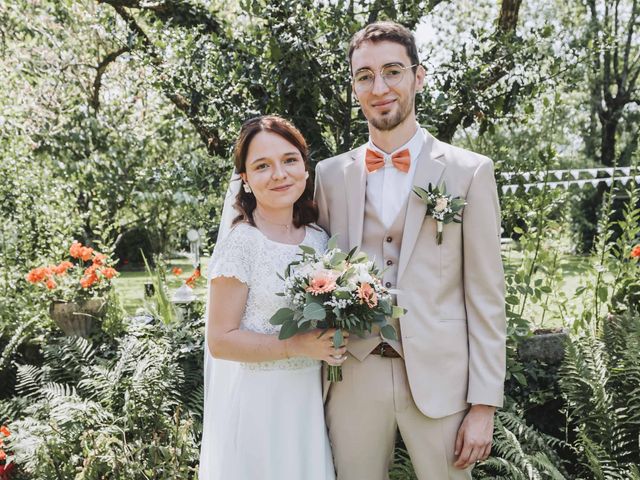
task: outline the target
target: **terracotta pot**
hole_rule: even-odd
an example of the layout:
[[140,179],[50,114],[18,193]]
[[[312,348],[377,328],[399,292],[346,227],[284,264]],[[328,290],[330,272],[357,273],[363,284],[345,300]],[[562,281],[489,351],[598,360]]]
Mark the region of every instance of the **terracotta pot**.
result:
[[106,300],[101,298],[97,298],[78,303],[55,302],[50,305],[50,316],[63,331],[68,336],[75,336],[88,337],[91,333],[97,321],[103,317],[106,312]]

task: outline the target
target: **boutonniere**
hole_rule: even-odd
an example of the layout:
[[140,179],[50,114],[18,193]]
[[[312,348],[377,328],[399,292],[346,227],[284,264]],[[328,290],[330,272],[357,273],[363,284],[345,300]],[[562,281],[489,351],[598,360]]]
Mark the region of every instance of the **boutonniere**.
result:
[[437,228],[436,240],[439,246],[442,242],[444,225],[452,222],[461,223],[461,213],[467,203],[463,197],[458,197],[452,198],[446,191],[446,186],[443,181],[439,186],[433,186],[430,182],[426,190],[414,185],[413,192],[418,195],[425,204],[427,208],[426,215],[429,215],[436,220]]

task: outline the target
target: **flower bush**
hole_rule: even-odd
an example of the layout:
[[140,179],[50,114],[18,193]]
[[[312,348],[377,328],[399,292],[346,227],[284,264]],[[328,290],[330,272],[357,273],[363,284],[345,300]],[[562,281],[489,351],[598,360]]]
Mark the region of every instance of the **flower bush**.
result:
[[44,289],[46,295],[51,301],[78,302],[105,295],[111,286],[111,280],[118,275],[110,259],[105,255],[74,240],[69,249],[69,255],[75,262],[64,260],[57,264],[37,267],[29,271],[25,278],[30,283]]
[[12,456],[7,455],[4,449],[4,440],[10,437],[10,431],[6,425],[2,425],[0,428],[0,480],[8,480],[10,472],[14,469],[15,465],[14,461]]

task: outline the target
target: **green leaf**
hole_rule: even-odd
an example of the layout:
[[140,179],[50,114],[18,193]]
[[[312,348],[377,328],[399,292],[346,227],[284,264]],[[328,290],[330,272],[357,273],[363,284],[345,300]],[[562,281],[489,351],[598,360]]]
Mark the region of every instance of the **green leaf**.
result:
[[390,325],[386,325],[381,328],[380,332],[383,337],[390,340],[397,340],[397,335],[395,329]]
[[406,314],[407,310],[401,307],[397,306],[393,306],[392,309],[391,317],[394,318],[399,318],[404,315]]
[[338,265],[347,259],[347,254],[346,254],[342,252],[336,252],[332,257],[330,261],[332,267],[333,266],[334,267]]
[[284,323],[281,328],[279,334],[279,339],[282,340],[288,339],[297,333],[299,329],[297,323],[292,321],[287,321],[289,322]]
[[310,320],[321,320],[325,319],[326,315],[325,308],[321,305],[317,303],[311,303],[306,305],[303,312],[305,319]]
[[281,325],[292,320],[294,316],[294,311],[289,308],[281,308],[270,318],[269,322],[273,325]]
[[344,341],[344,339],[343,334],[341,329],[337,329],[333,337],[333,344],[336,349],[342,346]]
[[301,250],[305,253],[311,255],[315,255],[316,253],[315,249],[311,247],[304,245],[300,244],[302,245],[299,245],[300,250]]
[[338,235],[333,235],[328,241],[327,248],[328,250],[332,250],[337,248],[337,239]]
[[519,384],[523,385],[521,386],[526,386],[528,383],[526,379],[522,373],[514,372],[512,372],[512,375],[515,377]]
[[608,289],[607,287],[603,285],[598,288],[597,293],[598,297],[601,302],[606,302],[606,301],[608,297]]

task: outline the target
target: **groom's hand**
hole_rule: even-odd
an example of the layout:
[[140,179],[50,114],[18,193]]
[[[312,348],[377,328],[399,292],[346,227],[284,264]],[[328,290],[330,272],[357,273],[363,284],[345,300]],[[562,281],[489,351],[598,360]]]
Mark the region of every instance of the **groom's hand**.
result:
[[495,407],[484,405],[473,405],[465,417],[458,431],[454,452],[457,457],[454,466],[463,470],[477,462],[485,459],[490,455],[493,433]]

